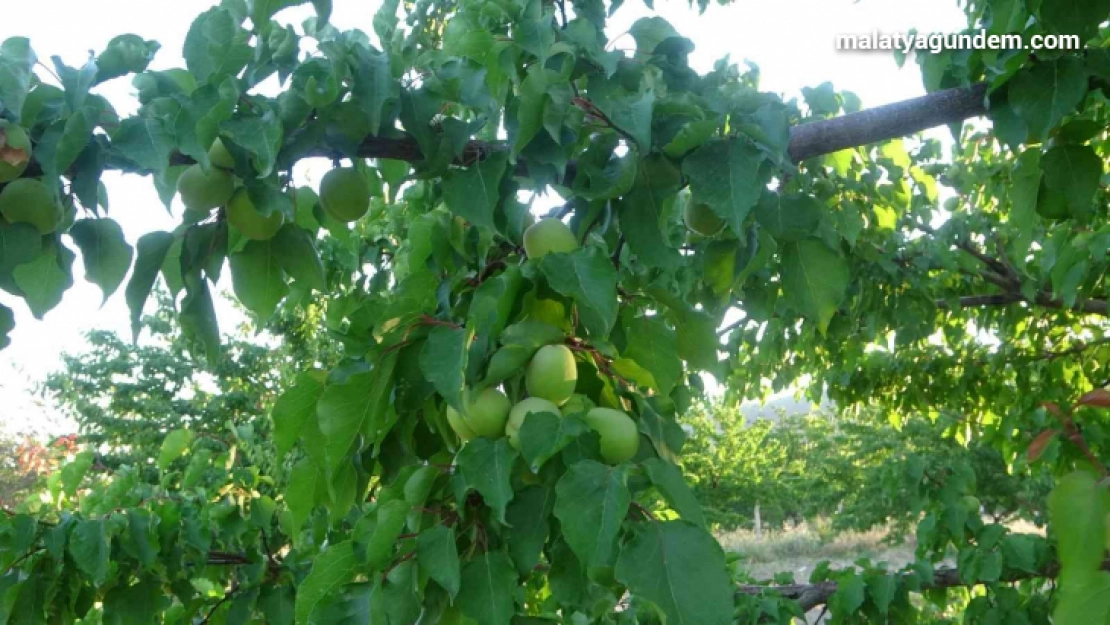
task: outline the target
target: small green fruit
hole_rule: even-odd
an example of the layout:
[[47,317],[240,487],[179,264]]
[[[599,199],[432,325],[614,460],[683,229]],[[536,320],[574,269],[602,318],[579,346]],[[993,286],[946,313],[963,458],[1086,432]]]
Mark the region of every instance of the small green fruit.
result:
[[178,180],[177,189],[187,210],[198,211],[208,211],[225,205],[235,191],[234,176],[216,167],[206,171],[199,165],[192,165],[183,172]]
[[550,401],[537,397],[531,397],[525,399],[513,406],[509,414],[508,422],[505,428],[505,433],[508,437],[511,445],[516,449],[520,450],[519,432],[527,416],[532,413],[549,413],[560,416],[559,408]]
[[600,448],[602,457],[610,464],[619,464],[633,458],[638,451],[640,440],[636,423],[623,411],[601,407],[590,410],[586,415],[585,420],[588,425],[600,435]]
[[560,407],[561,414],[565,416],[573,414],[579,415],[583,415],[596,406],[586,395],[576,393],[571,396],[569,400]]
[[[448,421],[454,426],[455,421],[460,421],[466,426],[461,433],[456,426],[456,432],[465,440],[478,436],[490,438],[502,437],[511,407],[511,402],[505,394],[494,388],[486,388],[476,395],[471,395],[464,405],[464,412],[460,413],[453,408],[449,406],[447,410]],[[468,429],[473,435],[468,438],[463,435]]]
[[461,414],[449,405],[446,411],[447,421],[462,441],[470,441],[478,436],[469,426],[463,418]]
[[51,194],[49,188],[38,179],[22,178],[9,182],[0,193],[0,213],[10,223],[27,223],[33,226],[42,234],[48,234],[55,231],[62,217],[62,209]]
[[227,206],[227,221],[247,238],[253,240],[267,240],[273,237],[281,227],[284,221],[284,215],[278,211],[274,211],[269,216],[264,216],[259,213],[253,204],[246,189],[242,188],[235,192]]
[[572,352],[565,345],[547,345],[539,349],[530,362],[526,371],[526,387],[530,396],[542,398],[559,405],[566,403],[574,393],[577,381],[577,366]]
[[712,236],[720,232],[725,227],[725,222],[712,211],[708,205],[701,203],[695,203],[691,201],[687,203],[684,212],[684,221],[689,229],[703,236]]
[[24,129],[20,126],[0,120],[0,183],[8,182],[16,179],[23,173],[31,159],[32,151],[32,145],[29,137]]
[[560,220],[552,218],[543,219],[528,227],[523,234],[523,244],[528,258],[540,258],[549,253],[568,253],[578,249],[578,243],[571,229]]
[[962,498],[962,503],[966,510],[971,514],[979,515],[981,508],[981,503],[979,499],[969,495]]
[[345,222],[355,221],[367,213],[371,197],[371,191],[365,176],[355,168],[335,168],[326,173],[321,181],[320,190],[320,202],[325,211],[337,220]]
[[209,158],[212,165],[224,169],[233,170],[235,166],[235,159],[218,136],[208,151]]

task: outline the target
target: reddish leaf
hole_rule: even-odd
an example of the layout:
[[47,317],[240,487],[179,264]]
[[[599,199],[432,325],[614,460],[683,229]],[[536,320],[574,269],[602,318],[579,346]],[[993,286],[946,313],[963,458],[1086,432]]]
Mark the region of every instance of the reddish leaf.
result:
[[1103,389],[1097,389],[1082,396],[1077,404],[1101,408],[1110,408],[1110,391]]
[[1036,461],[1043,452],[1049,443],[1059,432],[1055,430],[1045,430],[1036,436],[1028,448],[1027,452],[1027,456],[1030,462]]

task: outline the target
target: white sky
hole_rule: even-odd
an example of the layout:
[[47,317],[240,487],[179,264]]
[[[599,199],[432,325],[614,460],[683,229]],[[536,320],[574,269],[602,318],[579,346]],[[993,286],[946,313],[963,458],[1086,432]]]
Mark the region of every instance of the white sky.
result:
[[[626,31],[636,19],[654,14],[664,17],[697,45],[690,62],[701,72],[727,54],[737,64],[749,59],[762,69],[763,89],[799,98],[801,88],[829,81],[838,89],[855,92],[867,108],[925,94],[916,65],[910,61],[901,71],[887,52],[838,52],[834,47],[836,34],[899,33],[915,28],[923,32],[952,32],[965,27],[965,17],[954,0],[737,0],[730,6],[711,5],[703,16],[680,0],[656,0],[653,14],[638,0],[628,0],[611,20],[610,37]],[[90,50],[100,51],[113,36],[131,32],[163,44],[151,68],[182,67],[181,48],[191,20],[216,2],[207,0],[8,0],[0,26],[0,40],[13,36],[28,36],[41,61],[49,65],[51,56],[58,55],[71,67],[83,64]],[[120,289],[102,308],[100,289],[84,281],[80,259],[74,264],[75,282],[59,306],[37,322],[21,300],[0,290],[0,302],[16,311],[16,327],[11,336],[12,345],[0,352],[0,427],[42,432],[59,428],[53,410],[32,394],[35,384],[60,367],[60,354],[82,349],[84,331],[107,328],[129,336],[128,311]],[[178,220],[167,214],[148,179],[111,173],[105,176],[111,205],[110,216],[119,221],[131,245],[146,231],[172,229]],[[342,29],[358,28],[372,34],[372,18],[379,4],[378,0],[334,0],[333,24]],[[115,80],[97,89],[124,115],[137,106],[128,78]],[[309,5],[282,12],[277,18],[297,24],[312,12]],[[217,306],[224,331],[242,321],[230,306]]]

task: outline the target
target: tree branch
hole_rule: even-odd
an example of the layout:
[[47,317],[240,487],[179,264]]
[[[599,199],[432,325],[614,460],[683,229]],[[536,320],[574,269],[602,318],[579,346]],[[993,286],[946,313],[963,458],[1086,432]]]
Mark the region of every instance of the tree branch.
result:
[[981,83],[968,87],[938,91],[925,96],[861,111],[833,119],[799,125],[790,130],[789,156],[795,162],[845,149],[910,135],[934,127],[960,122],[969,118],[983,115],[987,112],[986,103],[987,84]]
[[[797,601],[804,612],[826,604],[837,590],[837,581],[827,581],[814,584],[798,584],[774,586],[742,585],[738,587],[738,593],[755,596],[761,596],[767,593],[772,593],[785,598]],[[975,582],[968,584],[960,579],[958,568],[943,567],[936,570],[933,580],[921,583],[920,590],[956,587],[975,586],[990,582]],[[1034,573],[1023,571],[1011,571],[1003,575],[999,582],[1014,582],[1030,579],[1055,579],[1059,573],[1059,564],[1053,563]],[[1103,561],[1102,570],[1110,570],[1110,559]],[[897,575],[909,576],[908,572]]]
[[[1001,294],[967,296],[959,298],[959,307],[964,308],[998,306],[1006,306],[1021,302],[1029,303],[1037,307],[1110,317],[1110,301],[1099,299],[1088,299],[1069,305],[1065,302],[1046,293],[1039,293],[1031,302],[1020,293],[1012,292],[999,293]],[[941,309],[950,309],[949,302],[945,300],[936,300],[935,305]]]

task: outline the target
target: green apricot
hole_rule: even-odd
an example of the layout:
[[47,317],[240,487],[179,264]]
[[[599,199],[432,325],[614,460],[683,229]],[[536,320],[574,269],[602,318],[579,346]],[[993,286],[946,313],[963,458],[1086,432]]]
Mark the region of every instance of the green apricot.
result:
[[449,424],[463,442],[479,437],[469,426],[460,413],[448,405],[446,412],[446,417]]
[[235,184],[233,176],[227,172],[214,167],[206,171],[199,165],[195,164],[187,168],[179,177],[177,187],[181,199],[187,210],[198,211],[208,211],[225,205],[235,191]]
[[38,179],[22,178],[9,182],[0,193],[0,213],[9,223],[27,223],[33,226],[42,234],[48,234],[55,231],[62,217],[62,209],[50,192],[49,188]]
[[[448,406],[447,413],[448,420],[455,428],[455,422],[460,421],[466,426],[461,433],[456,426],[456,432],[465,440],[478,436],[490,438],[497,438],[503,435],[506,422],[509,416],[511,403],[507,396],[496,388],[487,388],[475,395],[471,394],[464,403],[464,410],[461,414],[452,407]],[[463,435],[468,431],[473,434],[469,438]]]
[[242,188],[235,192],[227,206],[227,221],[247,238],[253,240],[267,240],[273,237],[281,227],[284,221],[283,213],[276,211],[265,217],[259,213],[253,204],[246,189]]
[[720,232],[725,227],[725,222],[712,211],[708,205],[701,203],[696,203],[691,201],[687,203],[684,212],[684,221],[689,229],[703,236],[712,236]]
[[355,168],[335,168],[325,174],[321,181],[320,190],[320,202],[325,211],[333,217],[340,221],[347,222],[355,221],[367,213],[371,197],[371,190],[365,176]]
[[520,450],[519,432],[527,416],[531,413],[540,413],[545,412],[560,416],[559,408],[550,401],[537,397],[531,397],[525,399],[513,406],[509,414],[508,422],[505,428],[505,433],[508,437],[511,446]]
[[8,182],[16,179],[23,173],[31,159],[32,151],[32,145],[29,137],[24,129],[20,126],[0,120],[0,183]]
[[540,258],[549,253],[568,253],[578,249],[578,242],[570,228],[560,220],[552,218],[547,218],[539,221],[528,227],[523,233],[523,244],[528,258]]
[[224,169],[233,170],[235,166],[235,159],[218,136],[208,151],[209,158],[212,165]]
[[566,403],[574,393],[577,381],[577,367],[573,354],[570,349],[563,345],[547,345],[539,349],[533,357],[526,370],[526,387],[530,396],[542,398],[559,405]]
[[597,407],[586,413],[585,422],[600,435],[600,444],[601,454],[605,461],[611,464],[619,464],[633,458],[638,451],[640,442],[638,429],[636,424],[628,414],[619,410]]

